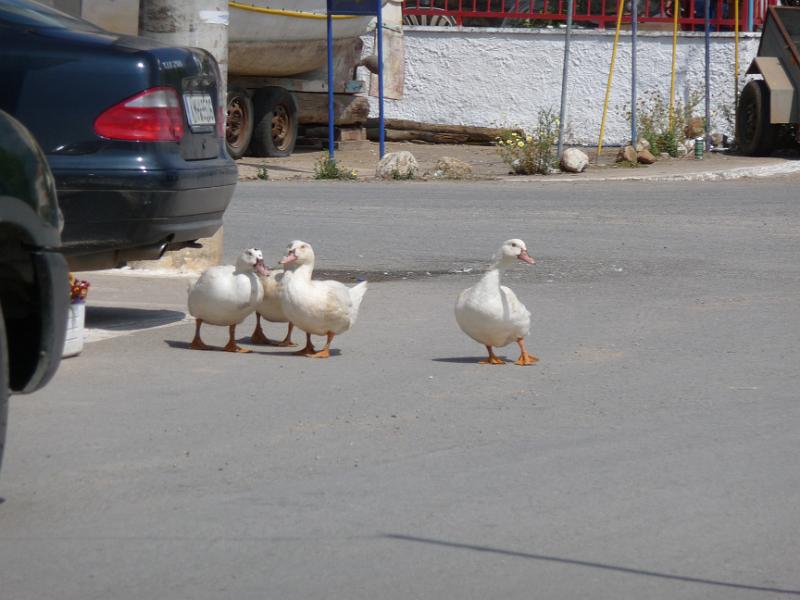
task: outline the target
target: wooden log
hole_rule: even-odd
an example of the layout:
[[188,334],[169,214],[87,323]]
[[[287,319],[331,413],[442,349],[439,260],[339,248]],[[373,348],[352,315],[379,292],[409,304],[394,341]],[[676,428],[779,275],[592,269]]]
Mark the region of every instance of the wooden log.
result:
[[[385,129],[385,140],[398,142],[405,141],[417,141],[442,144],[462,144],[467,143],[467,134],[440,133],[423,131],[409,131],[390,129]],[[379,128],[369,128],[367,131],[367,138],[372,141],[379,141]]]
[[[334,125],[363,125],[367,120],[369,113],[369,102],[366,97],[349,94],[334,94]],[[298,122],[302,125],[310,125],[314,124],[327,125],[328,121],[328,95],[320,93],[294,93],[298,106]]]
[[[523,135],[523,130],[516,128],[495,128],[455,125],[431,124],[399,119],[385,119],[385,128],[389,129],[407,131],[422,131],[434,133],[461,135],[466,135],[468,143],[494,143],[500,137],[513,132]],[[378,128],[378,120],[373,118],[366,121],[367,128]]]

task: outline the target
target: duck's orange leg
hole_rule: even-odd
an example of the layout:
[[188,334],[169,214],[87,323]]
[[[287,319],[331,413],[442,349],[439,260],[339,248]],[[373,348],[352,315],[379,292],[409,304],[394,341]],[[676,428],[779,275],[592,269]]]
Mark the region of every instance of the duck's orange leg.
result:
[[506,363],[494,354],[492,346],[487,345],[486,347],[488,351],[488,358],[479,362],[479,364],[483,364],[502,365]]
[[332,332],[327,332],[327,338],[326,343],[323,348],[319,351],[307,356],[317,358],[330,358],[330,347],[331,343],[335,336]]
[[282,347],[293,347],[297,345],[292,342],[292,334],[294,326],[292,322],[288,322],[288,330],[286,336],[282,341],[277,343],[276,345]]
[[262,329],[261,324],[261,317],[259,313],[256,313],[256,326],[253,332],[250,337],[251,343],[255,344],[266,345],[273,345],[276,343],[267,338]]
[[524,339],[520,337],[517,341],[520,348],[521,353],[519,358],[514,364],[521,366],[532,365],[538,362],[540,360],[535,356],[529,354],[524,344]]
[[203,342],[200,336],[200,330],[202,323],[202,319],[196,319],[196,328],[195,335],[190,345],[190,349],[201,350],[211,350],[212,348]]
[[234,324],[229,326],[229,341],[223,349],[228,352],[243,353],[250,353],[251,350],[243,348],[237,345],[235,338],[235,331],[236,325]]
[[306,333],[307,341],[305,347],[293,353],[294,355],[303,356],[311,356],[316,353],[316,351],[312,344],[311,337],[311,333]]

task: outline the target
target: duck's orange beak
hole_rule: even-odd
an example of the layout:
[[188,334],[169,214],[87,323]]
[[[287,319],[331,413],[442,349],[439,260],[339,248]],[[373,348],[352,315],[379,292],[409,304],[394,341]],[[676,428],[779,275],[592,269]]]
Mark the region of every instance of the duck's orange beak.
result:
[[287,255],[279,261],[279,264],[284,265],[288,264],[297,260],[297,257],[294,251],[290,251]]
[[528,254],[526,249],[522,249],[518,257],[518,259],[528,263],[531,264],[535,264],[535,260],[531,257]]
[[260,259],[256,262],[255,269],[257,274],[265,277],[269,275],[269,269],[264,263],[262,259]]

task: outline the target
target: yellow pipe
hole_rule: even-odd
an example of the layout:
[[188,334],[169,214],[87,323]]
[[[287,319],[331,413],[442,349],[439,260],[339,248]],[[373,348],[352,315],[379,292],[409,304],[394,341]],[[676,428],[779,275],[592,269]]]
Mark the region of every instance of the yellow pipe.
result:
[[674,118],[675,79],[676,71],[677,40],[678,26],[678,16],[680,12],[680,0],[673,0],[673,31],[672,52],[671,77],[669,103],[669,124],[670,132],[673,128]]
[[[312,19],[323,20],[327,19],[327,14],[323,14],[319,13],[281,9],[274,9],[256,6],[233,1],[227,2],[230,7],[248,11],[294,18],[305,19]],[[333,15],[332,19],[336,20],[345,19],[351,19],[356,17],[347,15]]]
[[[613,78],[614,67],[622,19],[624,0],[618,0],[618,12],[616,28],[609,73],[608,78],[601,123],[601,127],[597,151],[596,162],[598,162],[602,151],[602,140],[603,140],[607,110]],[[632,110],[636,110],[636,107],[632,107]]]

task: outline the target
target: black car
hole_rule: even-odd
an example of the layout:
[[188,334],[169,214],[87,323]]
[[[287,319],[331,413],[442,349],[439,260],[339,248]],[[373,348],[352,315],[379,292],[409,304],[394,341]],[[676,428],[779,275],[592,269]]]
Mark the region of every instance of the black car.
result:
[[0,0],[0,108],[17,117],[33,134],[44,152],[54,175],[65,226],[62,235],[63,250],[73,270],[117,267],[129,260],[156,258],[166,250],[192,245],[199,238],[211,236],[221,226],[223,214],[231,199],[237,178],[236,165],[224,149],[224,103],[220,101],[220,74],[214,57],[202,49],[166,47],[154,41],[111,33],[86,22],[29,0]]
[[58,368],[64,342],[69,300],[68,269],[64,258],[59,251],[61,219],[57,203],[53,176],[41,151],[30,133],[17,121],[0,110],[0,462],[3,452],[9,391],[32,392],[44,386]]

